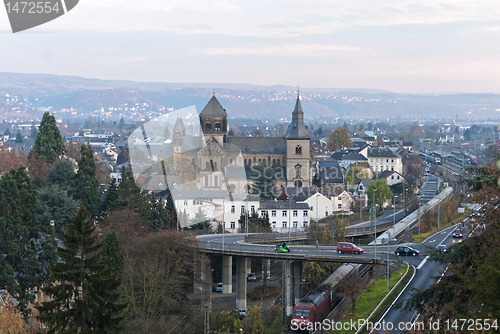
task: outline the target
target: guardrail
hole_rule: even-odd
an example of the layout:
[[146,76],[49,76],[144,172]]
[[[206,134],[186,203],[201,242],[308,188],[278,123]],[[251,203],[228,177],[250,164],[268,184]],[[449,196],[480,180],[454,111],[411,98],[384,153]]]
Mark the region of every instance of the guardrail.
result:
[[[287,253],[279,253],[274,251],[274,246],[246,244],[229,244],[215,243],[199,241],[199,250],[202,252],[232,256],[237,256],[256,257],[295,261],[319,261],[328,262],[351,263],[376,264],[387,264],[387,252],[377,252],[376,257],[374,253],[356,254],[337,254],[336,247],[332,246],[327,247],[321,246],[317,247],[313,246],[294,246],[291,252]],[[389,262],[397,261],[393,259]]]

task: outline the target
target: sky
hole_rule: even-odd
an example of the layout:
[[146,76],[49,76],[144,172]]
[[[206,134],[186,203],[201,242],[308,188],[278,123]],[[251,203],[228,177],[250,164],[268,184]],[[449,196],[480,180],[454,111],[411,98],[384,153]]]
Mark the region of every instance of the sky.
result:
[[0,72],[42,73],[81,76],[90,78],[193,83],[245,83],[261,85],[299,85],[304,88],[364,88],[385,90],[402,93],[500,93],[500,4],[499,0],[461,1],[313,0],[222,0],[98,0],[81,0],[75,8],[60,18],[24,32],[12,34],[5,9],[0,11]]

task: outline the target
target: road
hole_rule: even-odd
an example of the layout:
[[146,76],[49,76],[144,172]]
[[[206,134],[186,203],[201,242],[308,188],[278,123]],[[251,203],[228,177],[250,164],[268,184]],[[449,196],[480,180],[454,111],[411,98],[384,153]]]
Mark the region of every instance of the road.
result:
[[[417,268],[415,276],[409,285],[400,296],[397,301],[409,299],[412,293],[412,288],[420,290],[426,290],[433,282],[435,276],[440,276],[444,269],[439,263],[427,260],[426,251],[426,247],[435,247],[439,244],[445,244],[449,248],[454,242],[458,242],[462,239],[453,239],[452,234],[458,226],[454,225],[433,235],[420,244],[410,246],[420,251],[420,255],[415,257],[402,256],[401,259]],[[407,312],[407,311],[396,310],[391,307],[382,319],[378,319],[381,323],[385,322],[386,328],[392,333],[403,333],[399,326],[404,329],[404,326],[411,328],[412,319],[414,319],[415,313],[414,311]],[[383,333],[383,330],[378,330],[373,333]],[[417,326],[421,324],[418,322],[412,326]],[[387,327],[392,325],[392,330]]]

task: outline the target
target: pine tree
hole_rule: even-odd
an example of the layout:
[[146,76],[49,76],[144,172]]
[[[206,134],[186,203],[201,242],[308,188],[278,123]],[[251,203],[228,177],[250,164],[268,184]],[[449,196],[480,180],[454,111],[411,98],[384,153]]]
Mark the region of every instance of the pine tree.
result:
[[64,144],[59,130],[57,126],[55,116],[48,113],[50,112],[45,112],[42,119],[39,127],[39,131],[37,137],[35,141],[34,150],[38,152],[40,159],[47,161],[49,163],[53,163],[58,157],[62,155],[66,152]]
[[6,289],[16,298],[20,301],[20,310],[28,314],[27,304],[34,300],[36,289],[48,280],[50,275],[47,268],[56,260],[55,248],[56,243],[52,235],[49,223],[45,221],[37,222],[35,214],[36,200],[36,191],[32,188],[30,180],[24,168],[23,166],[17,170],[12,169],[9,173],[3,173],[0,182],[0,229],[3,233],[0,233],[0,289]]
[[16,134],[16,143],[23,143],[23,137],[20,131],[19,130]]
[[108,213],[117,209],[118,193],[118,186],[116,178],[112,178],[107,189],[104,204],[104,210]]
[[97,194],[99,183],[95,176],[96,166],[93,156],[93,151],[91,147],[82,144],[81,149],[81,158],[78,164],[78,171],[75,180],[75,199],[80,200],[87,209],[87,213],[95,217],[101,212],[101,204]]
[[30,138],[35,139],[36,139],[38,135],[38,131],[34,123],[35,122],[33,122],[30,132]]
[[38,319],[48,326],[48,333],[113,333],[120,330],[120,323],[124,317],[120,314],[126,306],[118,303],[119,295],[118,290],[122,283],[121,279],[112,269],[109,260],[103,260],[100,252],[101,244],[96,243],[95,228],[91,217],[85,215],[86,209],[82,204],[78,213],[67,227],[63,240],[64,247],[59,247],[58,251],[61,261],[54,264],[51,270],[55,283],[43,289],[50,299],[37,308],[40,312]]
[[11,134],[10,130],[11,129],[7,128],[4,133],[4,136],[9,136],[10,138]]
[[102,260],[108,261],[108,265],[110,266],[112,274],[117,276],[121,276],[124,268],[124,259],[121,250],[120,244],[117,236],[114,230],[113,232],[107,234],[104,242],[102,248]]

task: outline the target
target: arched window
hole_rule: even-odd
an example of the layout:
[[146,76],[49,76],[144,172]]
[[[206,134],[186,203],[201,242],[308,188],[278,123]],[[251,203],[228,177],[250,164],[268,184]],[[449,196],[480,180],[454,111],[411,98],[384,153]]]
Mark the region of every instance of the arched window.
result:
[[209,187],[209,181],[208,176],[205,176],[205,187]]
[[295,154],[301,154],[301,146],[299,145],[297,146],[296,146],[295,150]]
[[272,164],[274,166],[276,166],[276,159],[273,159]]
[[271,165],[271,160],[270,156],[268,156],[268,160],[267,165]]
[[221,124],[219,123],[215,123],[215,125],[214,130],[217,131],[221,131]]
[[244,165],[247,166],[247,159],[244,159]]
[[280,159],[277,159],[277,166],[281,166],[280,161]]
[[209,131],[211,130],[211,123],[206,123],[205,129]]
[[214,176],[214,187],[218,187],[218,176]]

